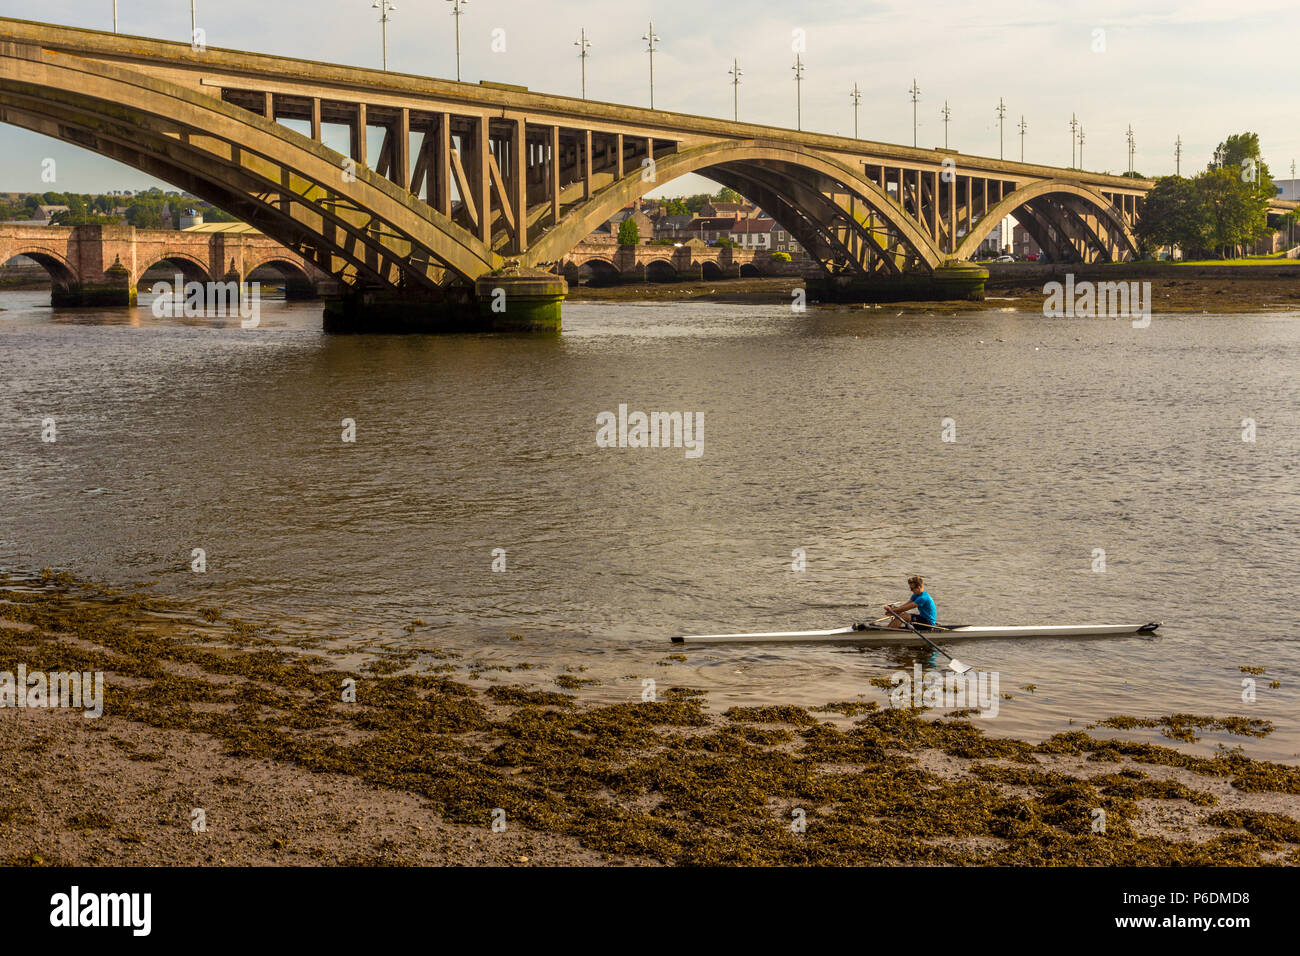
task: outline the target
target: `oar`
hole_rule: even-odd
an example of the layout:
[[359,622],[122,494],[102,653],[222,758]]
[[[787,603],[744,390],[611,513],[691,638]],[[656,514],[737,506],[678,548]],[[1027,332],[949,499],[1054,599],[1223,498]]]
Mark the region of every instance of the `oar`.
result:
[[971,665],[962,664],[933,642],[926,637],[909,622],[892,609],[888,612],[914,634],[922,639],[925,643],[948,659],[949,663],[949,669],[959,674],[964,674],[972,669]]

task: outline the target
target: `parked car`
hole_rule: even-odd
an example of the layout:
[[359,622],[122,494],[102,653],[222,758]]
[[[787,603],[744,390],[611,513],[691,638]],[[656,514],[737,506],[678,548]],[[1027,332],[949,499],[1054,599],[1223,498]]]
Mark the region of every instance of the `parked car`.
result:
[[993,260],[997,263],[1014,263],[1016,260],[1013,255],[1002,255]]

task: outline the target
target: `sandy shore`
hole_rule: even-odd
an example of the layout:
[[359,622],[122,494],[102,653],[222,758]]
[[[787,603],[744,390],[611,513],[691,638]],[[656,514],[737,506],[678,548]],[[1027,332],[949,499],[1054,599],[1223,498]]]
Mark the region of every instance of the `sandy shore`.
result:
[[[0,709],[0,862],[9,865],[336,865],[878,864],[1300,864],[1300,768],[1253,760],[1230,751],[1209,760],[1153,744],[1114,741],[1076,730],[1037,744],[986,736],[973,720],[880,708],[873,701],[838,702],[813,712],[796,707],[736,708],[719,715],[702,706],[702,692],[674,687],[656,701],[597,706],[529,686],[521,674],[482,693],[456,679],[459,665],[448,655],[403,653],[384,656],[358,671],[338,669],[313,648],[289,647],[263,629],[207,611],[197,618],[151,598],[88,589],[66,581],[0,591],[0,672],[104,671],[104,716],[86,720],[78,710],[45,708]],[[349,681],[355,681],[355,702],[343,699]]]

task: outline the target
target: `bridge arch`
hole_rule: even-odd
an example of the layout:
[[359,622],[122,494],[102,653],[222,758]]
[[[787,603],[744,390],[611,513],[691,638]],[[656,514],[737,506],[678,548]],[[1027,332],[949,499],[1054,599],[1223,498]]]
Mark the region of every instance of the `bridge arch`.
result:
[[574,285],[584,283],[594,286],[604,286],[617,284],[621,278],[621,273],[611,260],[595,256],[585,258],[582,262],[570,262],[564,270],[566,275]]
[[44,269],[50,279],[52,287],[56,292],[70,290],[79,284],[80,280],[76,271],[64,255],[51,248],[27,243],[21,243],[0,250],[0,265],[6,265],[19,256],[23,256],[36,262]]
[[[744,140],[709,143],[657,159],[654,178],[644,179],[641,170],[633,171],[580,204],[555,228],[530,249],[523,260],[532,266],[561,259],[565,252],[620,209],[668,181],[694,171],[732,186],[767,209],[808,249],[823,253],[834,263],[861,263],[868,252],[895,259],[902,253],[925,269],[932,269],[947,258],[915,221],[911,220],[885,191],[836,158],[799,146],[777,141]],[[878,227],[868,226],[868,207],[897,238],[894,242],[883,241]],[[822,215],[810,216],[807,207],[815,205]],[[863,205],[861,213],[850,207]]]
[[283,255],[270,254],[251,264],[245,261],[245,271],[241,279],[246,283],[267,281],[268,273],[273,274],[283,285],[285,299],[315,298],[317,294],[316,282],[310,274],[302,265]]
[[438,294],[446,284],[474,278],[501,265],[501,257],[473,235],[403,189],[359,163],[346,177],[337,153],[282,124],[124,65],[64,56],[35,44],[13,43],[0,56],[0,101],[5,121],[89,149],[156,176],[228,210],[289,247],[304,249],[325,271],[351,284],[366,283]]
[[[1104,257],[1113,258],[1117,252],[1138,255],[1137,242],[1131,230],[1100,191],[1084,184],[1058,179],[1026,183],[1008,194],[975,223],[958,246],[955,258],[970,259],[983,241],[1004,218],[1023,209],[1031,222],[1021,222],[1045,251],[1055,246],[1059,255],[1063,253],[1059,238],[1047,232],[1047,226],[1057,233],[1064,232],[1062,217],[1067,215]],[[1097,218],[1099,229],[1091,228],[1078,213],[1083,208]]]
[[679,277],[678,270],[668,259],[660,258],[654,258],[644,263],[644,273],[647,282],[675,282]]
[[146,274],[153,270],[156,274],[159,266],[170,264],[174,269],[165,279],[161,278],[157,281],[174,282],[175,271],[178,270],[186,282],[197,282],[206,283],[214,279],[209,272],[209,264],[188,252],[164,251],[148,255],[149,261],[141,267],[135,280],[137,285],[145,281]]

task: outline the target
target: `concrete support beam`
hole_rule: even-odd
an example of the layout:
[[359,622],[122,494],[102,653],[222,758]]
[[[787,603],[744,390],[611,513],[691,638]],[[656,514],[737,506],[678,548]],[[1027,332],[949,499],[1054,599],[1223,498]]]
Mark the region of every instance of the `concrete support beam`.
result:
[[551,226],[559,226],[560,218],[560,131],[559,126],[552,126],[550,133],[549,180],[549,192],[551,203]]
[[514,251],[520,255],[528,250],[527,232],[528,228],[527,173],[527,132],[525,119],[521,117],[516,120],[513,132],[512,145],[514,206],[516,211],[516,230]]
[[582,143],[580,160],[584,200],[589,200],[592,195],[592,131],[585,130],[580,134]]
[[490,247],[492,238],[491,190],[489,161],[490,157],[489,119],[484,115],[475,121],[475,142],[473,162],[474,190],[479,208],[479,238]]
[[399,112],[395,134],[394,166],[392,179],[397,184],[409,191],[410,187],[410,108],[402,107]]
[[319,97],[312,97],[312,104],[311,127],[311,138],[318,143],[322,141],[321,100]]
[[618,133],[615,137],[616,141],[616,155],[615,178],[618,180],[622,180],[624,176],[624,137],[622,133]]
[[368,128],[367,109],[365,102],[356,105],[356,116],[353,123],[352,134],[352,157],[358,165],[363,167],[367,166],[367,132]]
[[434,207],[445,216],[451,217],[451,132],[450,115],[444,112],[435,117],[436,127],[433,134],[437,137],[436,147],[436,181],[434,185],[436,196],[432,190],[430,196],[435,198]]

